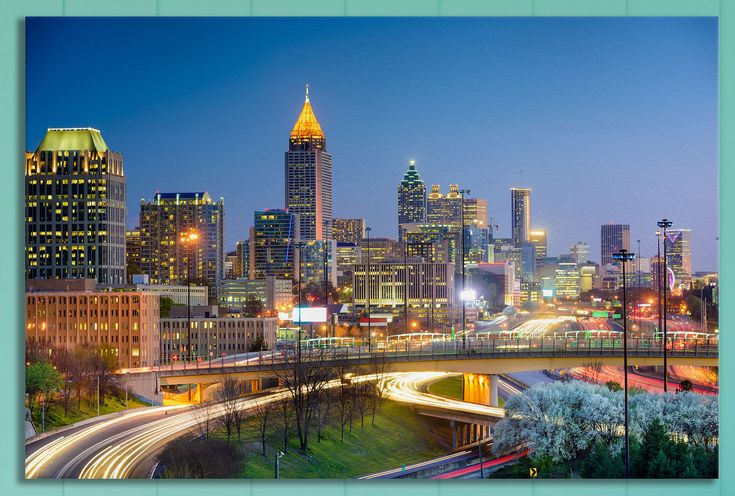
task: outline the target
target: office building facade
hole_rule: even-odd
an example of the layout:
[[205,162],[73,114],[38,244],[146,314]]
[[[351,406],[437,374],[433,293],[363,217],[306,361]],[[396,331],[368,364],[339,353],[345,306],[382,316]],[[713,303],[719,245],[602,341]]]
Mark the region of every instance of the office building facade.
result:
[[256,211],[254,215],[254,224],[251,230],[250,238],[249,279],[263,279],[267,276],[273,276],[280,279],[295,279],[297,275],[298,254],[297,245],[300,240],[300,216],[287,210],[279,209]]
[[26,153],[25,178],[25,275],[27,279],[41,279],[92,278],[103,284],[121,284],[125,282],[126,258],[125,226],[126,216],[126,182],[121,154],[110,150],[98,130],[90,128],[50,128],[35,151]]
[[335,218],[332,222],[332,238],[338,243],[351,243],[356,244],[365,237],[365,220],[358,218],[349,219],[341,218]]
[[669,229],[667,232],[666,242],[667,246],[667,265],[672,271],[674,275],[674,284],[673,289],[679,290],[688,288],[692,279],[692,261],[691,244],[692,234],[690,229],[679,228],[681,229]]
[[[90,346],[107,350],[116,357],[118,368],[147,367],[159,364],[159,295],[151,292],[125,291],[118,292],[65,290],[61,285],[59,291],[26,291],[26,338],[39,342],[45,342],[51,346],[70,350],[79,347]],[[58,281],[66,285],[67,281]]]
[[626,224],[606,224],[601,226],[601,266],[603,267],[614,263],[613,257],[613,253],[617,252],[622,249],[630,250],[630,227]]
[[531,210],[530,199],[531,189],[527,188],[511,188],[511,195],[512,203],[511,207],[512,217],[512,239],[515,246],[521,246],[519,244],[530,241],[531,221]]

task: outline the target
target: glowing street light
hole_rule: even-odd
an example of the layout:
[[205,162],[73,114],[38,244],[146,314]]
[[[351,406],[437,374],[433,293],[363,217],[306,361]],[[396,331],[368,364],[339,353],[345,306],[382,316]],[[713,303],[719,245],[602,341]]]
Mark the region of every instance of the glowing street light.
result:
[[635,259],[635,254],[621,248],[620,251],[613,253],[613,259],[622,262],[623,282],[623,299],[622,306],[623,328],[623,337],[624,385],[624,425],[625,447],[625,462],[626,478],[630,478],[630,461],[629,438],[628,407],[628,376],[627,353],[627,312],[626,289],[626,262],[631,261]]
[[[662,229],[663,239],[663,246],[664,250],[663,257],[663,277],[664,281],[663,292],[663,358],[664,380],[664,392],[667,392],[668,373],[667,366],[667,303],[668,281],[667,258],[667,229],[671,227],[673,222],[665,218],[658,222],[657,221],[657,226]],[[661,261],[659,258],[659,268]]]

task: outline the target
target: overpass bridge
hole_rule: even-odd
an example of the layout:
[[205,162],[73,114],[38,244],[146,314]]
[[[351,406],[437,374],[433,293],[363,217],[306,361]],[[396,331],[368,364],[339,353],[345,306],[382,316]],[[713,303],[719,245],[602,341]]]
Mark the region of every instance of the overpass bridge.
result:
[[[594,364],[617,366],[622,365],[623,349],[622,339],[614,337],[591,338],[540,338],[536,339],[508,338],[470,338],[454,341],[404,342],[392,347],[369,349],[364,346],[302,349],[300,355],[301,362],[322,367],[349,368],[361,371],[380,364],[385,372],[451,372],[487,376],[531,370],[564,369]],[[277,377],[293,367],[298,360],[299,349],[277,351],[240,364],[223,362],[220,367],[216,365],[169,369],[163,365],[145,373],[157,381],[156,386],[204,385],[222,382],[227,375],[254,384],[263,379]],[[668,365],[718,366],[718,340],[696,340],[675,338],[667,340]],[[663,340],[652,338],[628,338],[628,361],[630,366],[659,366],[663,364]],[[487,381],[491,397],[495,398],[493,381]],[[482,403],[493,404],[497,402],[481,400]],[[486,398],[484,390],[479,395]]]

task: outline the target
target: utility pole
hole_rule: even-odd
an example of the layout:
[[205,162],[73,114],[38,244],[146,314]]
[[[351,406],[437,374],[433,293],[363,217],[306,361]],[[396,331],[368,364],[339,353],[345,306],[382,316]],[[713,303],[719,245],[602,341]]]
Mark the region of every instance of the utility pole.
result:
[[371,283],[371,267],[370,240],[370,233],[372,229],[371,227],[366,227],[367,239],[367,264],[366,275],[367,297],[368,330],[368,351],[371,352]]

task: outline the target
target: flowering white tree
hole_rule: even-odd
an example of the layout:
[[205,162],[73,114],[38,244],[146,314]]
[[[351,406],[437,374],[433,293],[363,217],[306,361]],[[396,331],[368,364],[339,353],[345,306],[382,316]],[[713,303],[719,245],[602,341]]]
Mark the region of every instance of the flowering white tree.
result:
[[[624,400],[622,391],[612,391],[605,387],[577,381],[535,385],[522,393],[510,398],[506,403],[506,417],[495,426],[494,451],[498,453],[512,449],[524,444],[533,451],[533,457],[549,457],[555,463],[576,459],[586,450],[599,442],[607,446],[612,453],[618,453],[623,445]],[[717,398],[685,392],[661,394],[638,392],[629,398],[630,433],[640,438],[654,420],[660,420],[671,434],[691,443],[709,448],[717,444],[718,428]]]

